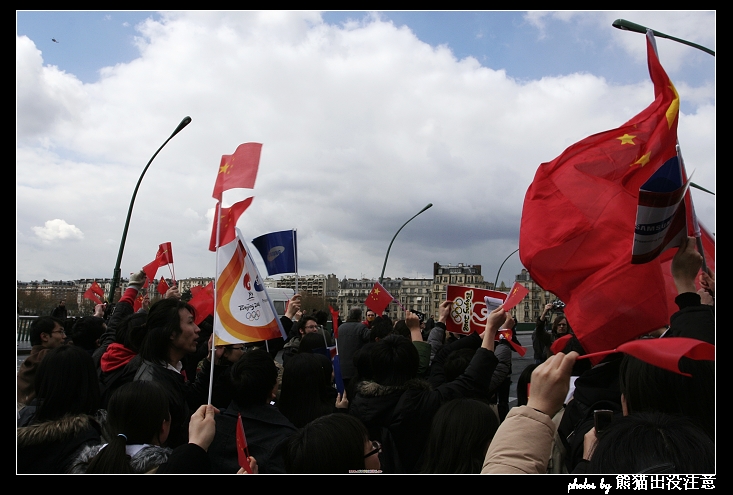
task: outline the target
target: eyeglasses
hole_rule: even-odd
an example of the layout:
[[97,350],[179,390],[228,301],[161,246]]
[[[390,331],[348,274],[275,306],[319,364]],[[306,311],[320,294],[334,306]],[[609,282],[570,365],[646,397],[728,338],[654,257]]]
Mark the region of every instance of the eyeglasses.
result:
[[54,330],[50,333],[52,334],[55,333],[59,333],[65,335],[66,335],[66,334],[65,330],[61,329],[62,330]]
[[373,449],[368,453],[364,455],[365,459],[377,453],[381,452],[382,446],[380,442],[375,440],[372,440],[371,442]]
[[317,329],[318,327],[318,325],[308,325],[303,328],[307,329]]

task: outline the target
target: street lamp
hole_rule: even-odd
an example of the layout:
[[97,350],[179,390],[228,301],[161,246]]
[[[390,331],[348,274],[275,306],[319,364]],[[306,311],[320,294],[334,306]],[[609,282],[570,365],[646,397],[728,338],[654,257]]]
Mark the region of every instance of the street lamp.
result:
[[171,139],[191,122],[191,117],[187,115],[180,123],[170,136],[158,149],[149,161],[142,172],[134,190],[130,203],[120,245],[117,259],[110,288],[108,302],[113,302],[116,288],[119,283],[121,274],[121,263],[130,221],[135,199],[140,185],[146,172],[153,160],[162,149]]
[[500,272],[503,266],[508,259],[514,254],[519,251],[519,247],[517,249],[508,255],[505,259],[500,266],[498,271],[497,272],[496,278],[494,286],[494,290],[496,290],[497,285]]
[[391,247],[395,239],[401,230],[411,221],[419,215],[425,211],[433,206],[433,204],[429,203],[416,214],[403,224],[393,237],[389,245],[385,258],[382,271],[379,280],[380,285],[383,280],[384,274],[386,267],[387,261]]
[[[623,30],[633,31],[639,33],[646,34],[648,28],[644,26],[630,22],[624,19],[617,19],[612,24],[613,27]],[[715,57],[715,52],[712,50],[703,46],[653,30],[651,30],[654,36],[668,39],[699,49]]]

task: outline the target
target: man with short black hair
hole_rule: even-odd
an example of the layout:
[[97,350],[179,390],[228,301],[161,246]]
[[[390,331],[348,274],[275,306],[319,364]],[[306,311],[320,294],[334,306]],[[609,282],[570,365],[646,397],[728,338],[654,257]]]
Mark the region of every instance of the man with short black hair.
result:
[[22,404],[27,405],[35,398],[34,380],[39,364],[45,356],[51,349],[64,345],[66,336],[62,320],[49,316],[42,316],[33,321],[30,328],[30,341],[32,346],[31,353],[24,361],[21,365],[17,377],[17,401]]
[[240,413],[250,455],[256,459],[260,474],[285,473],[283,460],[279,452],[281,445],[298,429],[270,402],[276,397],[278,371],[274,361],[265,351],[257,349],[245,353],[231,368],[231,377],[233,388],[233,398],[228,407],[215,416],[216,426],[216,434],[208,451],[214,473],[236,474],[239,469],[237,453],[236,430],[238,417]]

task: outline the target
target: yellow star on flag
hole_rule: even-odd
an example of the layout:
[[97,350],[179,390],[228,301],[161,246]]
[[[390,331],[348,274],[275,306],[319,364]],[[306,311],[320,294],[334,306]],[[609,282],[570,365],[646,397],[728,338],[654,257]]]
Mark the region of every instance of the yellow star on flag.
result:
[[622,145],[625,144],[629,144],[634,145],[633,139],[637,137],[634,135],[625,134],[622,136],[617,138],[615,138],[620,140]]
[[651,152],[648,152],[637,160],[637,161],[630,165],[631,166],[638,164],[642,167],[648,163],[649,163],[650,159]]
[[220,174],[223,173],[228,174],[231,167],[230,163],[228,162],[227,161],[224,165],[220,166],[219,172]]

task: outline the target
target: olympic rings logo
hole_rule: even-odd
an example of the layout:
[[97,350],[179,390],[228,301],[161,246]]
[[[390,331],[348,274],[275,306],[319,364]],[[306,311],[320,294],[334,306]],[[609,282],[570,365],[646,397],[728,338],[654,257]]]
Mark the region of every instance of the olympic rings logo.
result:
[[260,319],[261,314],[259,310],[256,310],[252,311],[248,311],[245,316],[245,318],[251,321]]

